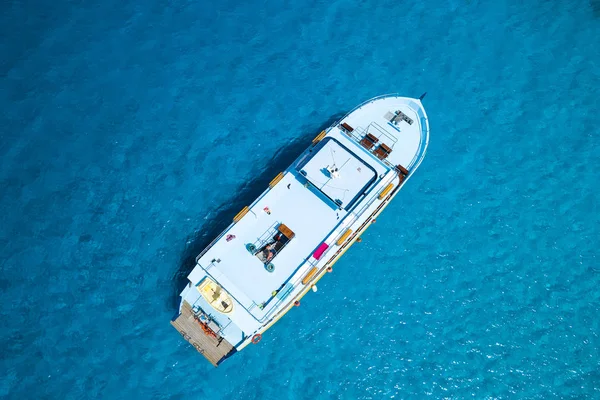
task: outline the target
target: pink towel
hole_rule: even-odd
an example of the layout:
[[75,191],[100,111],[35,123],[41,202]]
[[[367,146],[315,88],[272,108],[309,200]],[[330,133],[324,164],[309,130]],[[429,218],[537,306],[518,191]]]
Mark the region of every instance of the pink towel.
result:
[[316,250],[313,254],[313,257],[318,260],[319,260],[324,253],[328,248],[329,247],[326,243],[322,243]]

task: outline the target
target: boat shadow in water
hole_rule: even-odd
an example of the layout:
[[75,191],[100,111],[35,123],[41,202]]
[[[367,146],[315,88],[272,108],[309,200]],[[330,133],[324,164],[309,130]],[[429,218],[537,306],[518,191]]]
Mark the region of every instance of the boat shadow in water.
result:
[[600,0],[590,0],[590,6],[593,14],[595,18],[600,18]]
[[254,179],[231,193],[237,193],[235,197],[224,203],[214,212],[214,216],[207,218],[200,230],[187,238],[185,249],[181,256],[179,266],[173,278],[172,294],[170,298],[171,304],[177,315],[179,309],[180,299],[179,294],[188,282],[187,277],[194,268],[196,264],[195,260],[202,250],[206,248],[214,238],[218,236],[232,222],[232,218],[245,206],[249,205],[267,188],[270,181],[279,173],[289,167],[292,162],[310,145],[311,141],[321,130],[325,129],[343,117],[347,113],[339,113],[331,116],[320,128],[308,126],[302,129],[302,132],[311,132],[312,135],[300,137],[278,151],[272,158],[264,170]]

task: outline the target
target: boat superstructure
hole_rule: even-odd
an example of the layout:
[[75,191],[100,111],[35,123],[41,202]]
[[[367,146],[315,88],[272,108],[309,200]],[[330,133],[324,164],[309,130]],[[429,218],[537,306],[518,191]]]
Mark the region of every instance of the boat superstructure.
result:
[[317,135],[310,146],[284,171],[277,175],[259,197],[235,216],[232,222],[196,259],[196,266],[188,276],[189,283],[181,293],[181,304],[178,316],[170,323],[215,366],[232,354],[250,344],[259,342],[263,333],[288,311],[304,296],[375,219],[419,166],[426,152],[429,136],[429,123],[420,99],[407,98],[396,95],[386,95],[371,99],[357,107],[337,122]]

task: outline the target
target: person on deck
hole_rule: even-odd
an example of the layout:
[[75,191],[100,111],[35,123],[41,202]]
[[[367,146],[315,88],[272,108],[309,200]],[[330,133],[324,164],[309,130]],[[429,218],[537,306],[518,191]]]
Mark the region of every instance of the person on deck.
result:
[[272,243],[265,248],[266,254],[266,261],[267,263],[271,261],[275,255],[275,243]]

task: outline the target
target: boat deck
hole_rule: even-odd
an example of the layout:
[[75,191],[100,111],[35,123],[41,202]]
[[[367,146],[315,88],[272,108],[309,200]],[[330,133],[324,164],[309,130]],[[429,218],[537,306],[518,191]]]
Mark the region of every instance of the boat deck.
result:
[[187,301],[183,301],[179,316],[174,320],[170,322],[183,336],[187,341],[191,344],[202,354],[216,367],[222,361],[236,351],[234,347],[222,337],[215,335],[216,337],[210,336],[205,333],[198,322],[190,305]]

